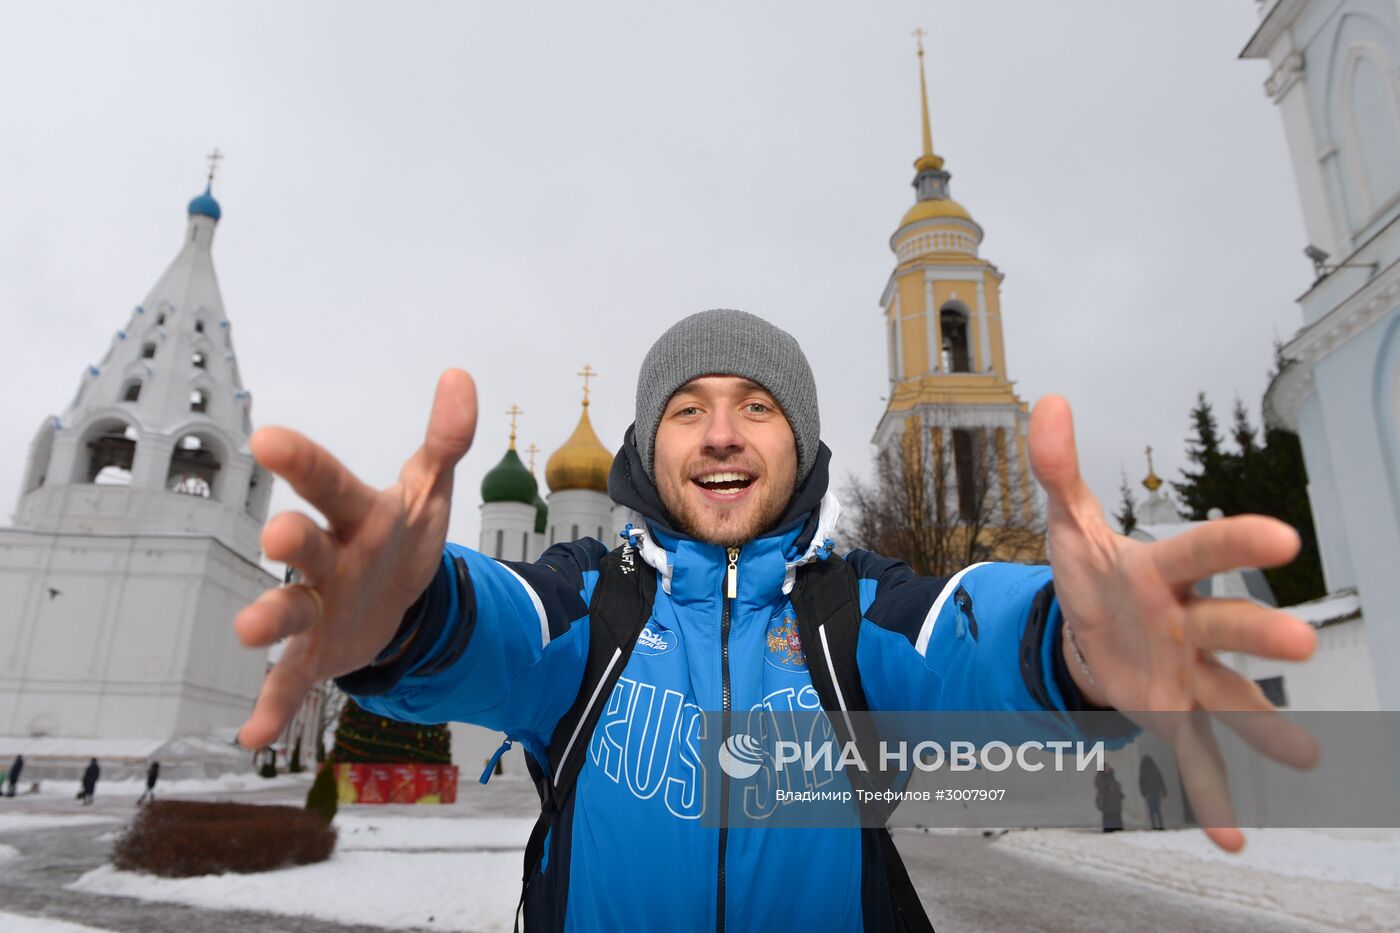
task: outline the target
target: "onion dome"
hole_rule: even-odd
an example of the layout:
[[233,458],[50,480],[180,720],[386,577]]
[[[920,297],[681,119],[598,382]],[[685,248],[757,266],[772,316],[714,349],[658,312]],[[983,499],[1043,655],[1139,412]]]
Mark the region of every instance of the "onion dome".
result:
[[481,486],[482,503],[517,502],[534,506],[538,493],[538,482],[523,463],[512,445],[498,464],[485,474]]
[[190,201],[187,210],[190,216],[198,215],[208,217],[217,222],[221,217],[221,208],[217,200],[212,196],[211,185],[207,185],[205,191]]
[[606,493],[613,456],[602,444],[591,425],[585,400],[579,422],[569,439],[551,455],[546,465],[546,481],[551,491],[583,489]]

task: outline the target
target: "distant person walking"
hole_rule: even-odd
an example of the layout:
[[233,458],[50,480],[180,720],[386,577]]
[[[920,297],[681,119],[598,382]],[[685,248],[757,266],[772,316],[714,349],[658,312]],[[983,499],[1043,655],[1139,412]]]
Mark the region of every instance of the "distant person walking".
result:
[[1139,775],[1139,789],[1147,804],[1152,828],[1156,830],[1164,830],[1164,825],[1161,810],[1161,801],[1167,794],[1165,782],[1159,768],[1152,757],[1148,755],[1141,760]]
[[82,776],[82,786],[79,797],[85,805],[90,805],[93,801],[96,786],[100,773],[100,768],[95,757],[90,760]]
[[154,800],[154,788],[158,780],[160,767],[158,761],[152,761],[148,768],[146,776],[146,788],[142,795],[138,798],[137,804],[141,806],[147,799]]
[[1104,771],[1098,773],[1095,778],[1096,794],[1096,807],[1101,811],[1103,832],[1107,833],[1123,830],[1122,815],[1122,803],[1124,796],[1121,786],[1111,766],[1106,766]]
[[15,796],[16,787],[24,766],[24,759],[22,754],[16,756],[11,766],[7,776],[8,784],[7,796],[11,797]]

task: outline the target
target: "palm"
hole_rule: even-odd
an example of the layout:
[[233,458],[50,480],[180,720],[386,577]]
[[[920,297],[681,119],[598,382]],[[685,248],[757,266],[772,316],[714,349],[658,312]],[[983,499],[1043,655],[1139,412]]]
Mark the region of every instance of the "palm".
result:
[[[1206,723],[1199,717],[1154,715],[1164,713],[1244,711],[1266,713],[1275,709],[1256,685],[1217,662],[1214,651],[1235,651],[1299,661],[1312,653],[1316,637],[1307,625],[1285,613],[1241,600],[1201,598],[1194,592],[1195,581],[1238,567],[1270,567],[1289,561],[1298,550],[1297,534],[1285,524],[1262,516],[1242,516],[1210,522],[1165,541],[1146,543],[1119,536],[1106,525],[1102,508],[1079,476],[1070,411],[1063,399],[1051,396],[1039,402],[1031,419],[1030,449],[1033,468],[1047,494],[1048,546],[1058,600],[1093,675],[1069,665],[1078,685],[1093,703],[1114,706],[1173,744],[1194,807],[1216,843],[1237,850],[1243,837],[1228,825],[1232,819],[1220,756]],[[1252,745],[1292,765],[1307,766],[1316,755],[1315,742],[1275,717],[1230,721]]]
[[404,465],[398,483],[381,491],[367,486],[323,449],[297,433],[281,428],[262,429],[251,440],[258,462],[287,481],[328,519],[329,529],[323,529],[306,515],[288,512],[277,515],[265,527],[262,539],[265,554],[297,569],[322,602],[299,587],[271,589],[237,615],[234,628],[248,646],[263,646],[288,638],[282,657],[265,681],[253,714],[239,732],[240,743],[251,748],[268,744],[282,732],[309,691],[321,681],[357,669],[372,661],[391,640],[405,611],[427,587],[440,561],[450,515],[453,467],[470,446],[476,419],[475,389],[468,375],[452,369],[440,379],[424,444]]

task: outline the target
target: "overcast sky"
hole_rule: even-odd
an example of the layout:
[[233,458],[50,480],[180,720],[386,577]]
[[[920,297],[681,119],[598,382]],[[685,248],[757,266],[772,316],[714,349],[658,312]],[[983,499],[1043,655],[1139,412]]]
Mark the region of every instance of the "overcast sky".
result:
[[[863,472],[889,383],[879,297],[894,263],[887,241],[915,195],[909,185],[919,147],[917,67],[910,30],[926,27],[934,143],[953,175],[951,190],[987,231],[981,254],[1001,268],[1008,367],[1024,400],[1062,392],[1074,405],[1086,478],[1112,510],[1122,464],[1136,483],[1151,443],[1159,475],[1179,479],[1191,405],[1204,388],[1225,423],[1237,393],[1257,415],[1274,337],[1293,334],[1310,267],[1279,115],[1262,90],[1266,64],[1236,59],[1257,21],[1252,0],[827,3],[16,3],[5,0],[0,48],[0,320],[6,325],[0,491],[14,509],[29,440],[45,416],[58,413],[182,244],[186,202],[203,187],[205,153],[217,145],[227,154],[214,188],[224,210],[214,255],[255,424],[285,423],[311,434],[374,484],[388,484],[420,439],[437,373],[457,365],[475,374],[483,407],[475,446],[459,469],[453,539],[476,544],[480,479],[506,449],[508,405],[522,406],[521,443],[540,446],[539,470],[577,422],[581,365],[595,367],[593,420],[605,444],[615,447],[631,419],[637,366],[649,343],[681,315],[717,305],[751,310],[793,332],[811,356],[836,474]],[[272,509],[296,508],[297,498],[279,483]]]

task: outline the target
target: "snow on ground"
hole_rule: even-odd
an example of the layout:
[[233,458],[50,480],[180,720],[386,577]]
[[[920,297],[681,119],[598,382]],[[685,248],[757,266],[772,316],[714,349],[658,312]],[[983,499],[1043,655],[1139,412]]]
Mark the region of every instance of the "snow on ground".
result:
[[0,911],[0,928],[9,933],[109,933],[102,929],[52,919]]
[[97,815],[74,815],[70,816],[37,814],[0,814],[0,834],[48,828],[62,828],[87,825],[106,824],[119,822],[118,817]]
[[337,850],[434,850],[438,849],[479,850],[514,849],[522,853],[535,820],[491,818],[469,819],[345,815],[342,811],[333,822],[338,831]]
[[[263,778],[254,773],[232,773],[213,778],[199,778],[158,781],[155,790],[157,797],[236,793],[266,790],[300,785],[309,787],[312,777],[305,772],[301,774],[284,774],[271,778]],[[139,797],[146,789],[144,776],[120,780],[99,780],[96,789],[96,796]],[[74,799],[80,787],[80,781],[46,779],[41,782],[39,796]]]
[[1104,834],[1070,830],[1030,830],[1009,832],[997,842],[1009,851],[1063,865],[1073,865],[1203,897],[1217,899],[1284,914],[1348,931],[1394,931],[1400,912],[1400,830],[1330,830],[1266,829],[1248,831],[1246,849],[1237,857],[1219,850],[1198,830]]
[[248,909],[379,927],[503,933],[512,929],[519,888],[521,853],[344,851],[321,863],[250,875],[228,874],[175,880],[115,870],[110,865],[93,869],[68,887],[72,890],[224,910]]

